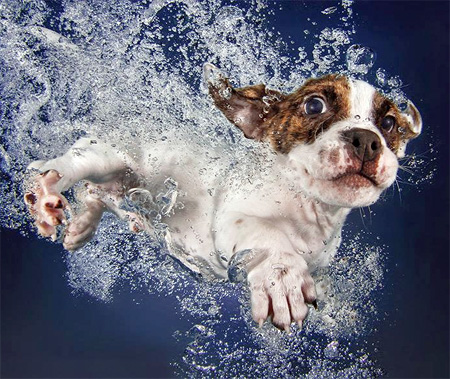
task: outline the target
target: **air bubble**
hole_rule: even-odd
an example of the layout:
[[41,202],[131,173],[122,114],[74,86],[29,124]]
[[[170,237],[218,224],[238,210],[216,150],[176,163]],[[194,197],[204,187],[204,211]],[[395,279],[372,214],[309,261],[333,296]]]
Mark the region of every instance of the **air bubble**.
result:
[[397,88],[402,86],[402,81],[399,76],[395,76],[388,79],[387,84],[392,88]]
[[371,49],[367,47],[360,45],[355,44],[349,47],[346,54],[347,67],[350,72],[360,74],[367,74],[372,67],[375,61],[376,57],[375,52]]
[[244,18],[242,10],[234,6],[223,6],[218,12],[215,18],[216,22],[216,27],[219,32],[232,32],[234,28],[236,28],[239,22],[243,20]]
[[407,110],[408,106],[408,102],[406,101],[402,101],[398,104],[397,105],[398,107],[401,112],[403,112]]
[[232,89],[229,87],[227,87],[222,90],[219,91],[219,93],[221,97],[227,100],[231,98],[232,93]]
[[385,86],[387,83],[387,74],[385,70],[381,68],[378,68],[376,72],[376,77],[377,83],[381,86]]
[[325,356],[330,359],[334,359],[339,357],[339,342],[337,341],[333,341],[327,345],[324,351]]
[[328,15],[334,13],[337,9],[337,7],[335,6],[331,7],[329,7],[321,11],[322,14]]

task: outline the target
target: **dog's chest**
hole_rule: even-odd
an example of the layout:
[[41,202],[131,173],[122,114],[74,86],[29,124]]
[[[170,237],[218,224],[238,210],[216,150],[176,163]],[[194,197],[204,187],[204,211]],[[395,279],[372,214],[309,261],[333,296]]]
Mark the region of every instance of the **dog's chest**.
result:
[[[248,213],[257,209],[261,209],[260,217],[264,218],[270,222],[273,227],[279,229],[288,239],[293,248],[304,257],[311,269],[328,265],[329,261],[334,255],[341,242],[341,230],[349,209],[335,208],[308,197],[303,193],[292,189],[292,185],[286,177],[282,179],[278,176],[272,182],[268,182],[264,190],[264,195],[254,193],[247,207]],[[241,208],[246,208],[243,204]]]

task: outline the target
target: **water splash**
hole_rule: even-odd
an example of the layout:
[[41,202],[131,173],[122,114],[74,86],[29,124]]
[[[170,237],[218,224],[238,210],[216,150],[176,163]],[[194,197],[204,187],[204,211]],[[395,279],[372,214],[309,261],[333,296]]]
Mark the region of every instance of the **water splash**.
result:
[[[161,139],[175,131],[197,146],[220,147],[234,162],[248,160],[254,145],[242,137],[213,107],[201,78],[203,63],[212,62],[229,75],[236,86],[262,82],[275,89],[290,91],[309,77],[332,72],[356,74],[363,78],[374,64],[374,53],[367,48],[351,44],[353,33],[351,0],[344,0],[340,6],[328,8],[322,12],[329,17],[338,17],[337,22],[315,33],[316,21],[299,26],[299,30],[310,28],[313,45],[296,47],[265,27],[267,21],[276,11],[263,2],[253,1],[231,6],[216,0],[201,2],[192,0],[122,1],[118,2],[67,0],[62,7],[52,7],[42,0],[24,3],[10,0],[0,3],[0,118],[3,130],[0,138],[1,198],[0,220],[3,227],[18,228],[27,234],[29,222],[22,199],[23,172],[30,161],[58,156],[80,137],[90,135],[111,141],[138,139],[142,143]],[[111,301],[118,284],[127,280],[133,289],[175,296],[179,301],[180,311],[195,320],[195,326],[187,332],[178,332],[177,337],[187,345],[183,360],[174,364],[180,376],[196,376],[337,377],[365,377],[376,371],[366,353],[367,346],[352,350],[346,342],[356,334],[368,333],[376,310],[374,295],[382,284],[382,248],[367,245],[350,235],[328,272],[316,273],[316,283],[330,289],[320,312],[312,312],[302,332],[297,329],[289,336],[265,324],[262,330],[255,329],[249,313],[248,294],[241,283],[212,283],[199,280],[168,255],[163,231],[152,236],[130,234],[126,223],[106,215],[94,240],[77,253],[66,255],[68,281],[74,292],[85,292],[102,301]],[[129,194],[143,202],[152,201],[159,212],[170,212],[177,207],[177,184],[167,181],[165,192],[155,198],[144,193]],[[400,82],[379,69],[377,79],[384,92],[401,101],[405,99]],[[408,156],[410,168],[423,167],[423,157]],[[260,174],[255,164],[255,178]],[[148,161],[157,163],[150,154]],[[158,214],[150,215],[156,222]]]
[[347,66],[350,73],[359,74],[367,74],[372,67],[376,59],[376,55],[374,51],[368,47],[363,46],[356,44],[350,46],[347,50],[346,55]]

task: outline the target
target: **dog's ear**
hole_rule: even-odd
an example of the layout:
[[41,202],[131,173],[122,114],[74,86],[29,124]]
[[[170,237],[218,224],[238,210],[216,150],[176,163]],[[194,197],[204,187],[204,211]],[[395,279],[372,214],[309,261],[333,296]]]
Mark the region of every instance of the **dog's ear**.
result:
[[226,118],[241,129],[246,137],[252,139],[261,140],[264,134],[264,124],[266,120],[274,115],[276,111],[274,105],[284,99],[285,95],[273,90],[269,90],[262,84],[236,89],[231,86],[228,79],[224,77],[218,69],[211,64],[204,65],[204,75],[209,87],[209,92],[213,99],[216,106],[222,111]]
[[408,101],[406,108],[401,114],[407,122],[408,128],[409,129],[406,133],[406,137],[401,141],[400,146],[397,152],[397,156],[402,159],[405,155],[406,146],[409,140],[413,139],[419,136],[422,130],[422,119],[419,111],[411,101]]
[[420,114],[418,110],[415,106],[411,101],[408,101],[407,105],[406,110],[402,112],[402,114],[407,120],[409,124],[409,128],[412,133],[413,133],[413,137],[411,138],[415,138],[420,135],[420,134],[422,130],[422,119]]

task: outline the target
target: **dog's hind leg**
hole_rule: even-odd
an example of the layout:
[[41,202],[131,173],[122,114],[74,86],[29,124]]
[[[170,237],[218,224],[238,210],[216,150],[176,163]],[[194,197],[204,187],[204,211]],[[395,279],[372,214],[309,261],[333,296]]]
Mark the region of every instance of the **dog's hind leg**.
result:
[[63,244],[66,249],[72,251],[80,248],[93,238],[104,212],[111,212],[121,219],[128,222],[130,231],[137,233],[148,229],[148,226],[142,217],[135,213],[120,208],[123,196],[123,191],[118,190],[114,182],[103,185],[95,185],[91,183],[86,183],[84,191],[79,192],[77,197],[83,205],[83,209],[74,215],[65,232]]
[[63,243],[64,248],[70,251],[73,251],[79,249],[92,239],[97,229],[103,213],[106,207],[102,201],[92,196],[86,196],[84,200],[84,210],[73,217],[65,232]]

